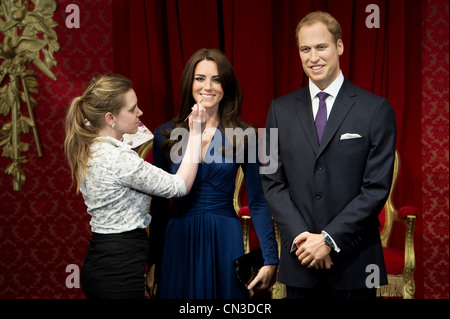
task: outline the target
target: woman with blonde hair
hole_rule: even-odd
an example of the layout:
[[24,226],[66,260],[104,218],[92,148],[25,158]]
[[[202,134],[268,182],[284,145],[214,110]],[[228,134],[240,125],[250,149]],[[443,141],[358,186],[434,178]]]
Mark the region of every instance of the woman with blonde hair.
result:
[[137,104],[137,98],[130,80],[118,75],[104,75],[92,80],[83,95],[73,99],[67,113],[66,124],[65,153],[73,176],[76,180],[77,192],[81,191],[91,219],[90,223],[92,235],[81,273],[81,285],[86,298],[144,298],[144,275],[147,262],[148,241],[145,229],[150,223],[151,217],[147,213],[151,195],[158,195],[166,198],[183,196],[189,193],[196,175],[200,154],[201,132],[201,122],[204,117],[204,107],[198,103],[193,106],[189,124],[190,134],[185,158],[178,169],[174,174],[170,174],[142,160],[132,148],[121,141],[124,133],[133,134],[137,132],[142,113]]

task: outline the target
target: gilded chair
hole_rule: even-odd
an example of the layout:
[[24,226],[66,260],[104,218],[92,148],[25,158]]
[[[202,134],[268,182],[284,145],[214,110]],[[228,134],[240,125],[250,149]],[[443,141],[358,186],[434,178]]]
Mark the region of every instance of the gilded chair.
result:
[[[385,205],[379,216],[380,224],[380,235],[382,243],[385,262],[388,275],[388,285],[379,287],[377,291],[377,296],[381,298],[393,298],[414,299],[415,289],[414,273],[415,267],[414,236],[414,231],[417,212],[416,208],[412,206],[404,206],[397,210],[393,203],[393,194],[397,183],[398,175],[400,171],[400,160],[398,152],[396,150],[392,184],[389,196]],[[393,236],[397,232],[405,231],[404,240],[404,244],[402,248],[397,241],[398,236]]]
[[138,154],[141,158],[146,159],[146,158],[153,146],[153,139],[152,139],[139,146],[139,147],[137,151]]
[[[242,226],[243,232],[244,249],[246,254],[259,246],[259,242],[252,222],[248,205],[243,205],[243,199],[245,198],[244,175],[242,168],[240,166],[236,178],[236,186],[233,201],[234,207]],[[286,290],[285,285],[277,281],[272,287],[270,293],[272,299],[282,299],[286,297]],[[275,235],[278,246],[278,254],[280,254],[281,235],[274,221],[274,225]]]
[[[382,298],[396,298],[413,299],[415,291],[414,274],[415,264],[414,241],[414,231],[417,209],[412,206],[405,206],[397,210],[393,203],[393,195],[396,185],[400,167],[400,160],[397,150],[395,156],[393,179],[389,196],[379,217],[380,223],[380,235],[382,243],[384,257],[388,275],[388,285],[382,286],[377,289],[377,297]],[[243,185],[244,174],[240,167],[236,179],[236,188],[234,196],[234,207],[243,227],[244,243],[244,247],[246,253],[258,246],[257,238],[254,232],[249,210],[247,206],[243,206],[242,202],[245,197],[245,191]],[[274,286],[272,292],[272,299],[278,299],[285,298],[286,295],[285,286],[278,282]],[[400,248],[397,242],[393,245],[398,237],[393,234],[405,230],[404,242],[404,246]],[[275,231],[279,253],[281,238],[280,233],[274,222]]]

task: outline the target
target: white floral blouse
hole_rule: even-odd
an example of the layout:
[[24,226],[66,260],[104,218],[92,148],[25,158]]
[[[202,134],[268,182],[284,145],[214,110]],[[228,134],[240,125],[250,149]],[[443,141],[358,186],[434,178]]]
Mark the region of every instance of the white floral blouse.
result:
[[166,198],[179,197],[186,195],[186,185],[180,176],[167,173],[145,161],[128,145],[110,137],[98,137],[91,147],[91,156],[88,162],[88,169],[85,180],[79,187],[87,207],[87,211],[91,216],[90,224],[92,232],[105,234],[112,233],[118,233],[146,227],[150,224],[151,216],[147,213],[152,194]]

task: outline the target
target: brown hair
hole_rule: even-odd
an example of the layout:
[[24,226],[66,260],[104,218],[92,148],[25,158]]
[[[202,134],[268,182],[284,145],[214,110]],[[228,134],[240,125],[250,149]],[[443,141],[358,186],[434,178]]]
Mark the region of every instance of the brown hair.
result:
[[[188,124],[185,120],[191,111],[191,107],[198,102],[193,99],[192,90],[195,69],[198,63],[205,60],[215,62],[217,66],[220,81],[224,94],[222,99],[219,104],[219,125],[222,129],[229,128],[235,128],[239,127],[244,129],[250,126],[242,121],[241,117],[242,95],[238,81],[232,66],[225,54],[216,49],[207,49],[203,48],[195,52],[187,62],[182,74],[180,88],[180,110],[178,116],[172,120],[172,129],[180,127],[188,129]],[[169,139],[170,131],[166,131],[162,130],[162,134],[167,140],[162,146],[169,152],[171,147],[179,141]]]
[[336,19],[328,13],[320,11],[310,13],[302,19],[298,24],[296,30],[296,42],[298,47],[299,41],[298,36],[300,29],[304,26],[309,26],[319,22],[324,24],[332,35],[336,44],[339,39],[342,39],[342,30],[340,25]]
[[65,152],[72,175],[77,181],[77,193],[79,192],[80,184],[84,180],[88,167],[87,163],[90,156],[90,147],[94,140],[98,135],[99,130],[106,125],[104,115],[109,112],[115,115],[119,114],[120,110],[124,105],[124,94],[133,88],[131,81],[128,79],[119,75],[113,75],[107,74],[92,79],[83,95],[73,99],[66,114],[65,130],[66,134],[64,145]]

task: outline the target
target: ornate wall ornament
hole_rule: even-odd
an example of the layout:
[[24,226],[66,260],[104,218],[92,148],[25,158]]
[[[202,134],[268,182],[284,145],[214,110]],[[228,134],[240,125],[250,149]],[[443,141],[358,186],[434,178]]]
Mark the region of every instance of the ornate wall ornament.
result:
[[[26,134],[32,130],[39,158],[43,156],[38,134],[36,122],[33,115],[33,109],[38,104],[31,94],[38,94],[37,73],[31,68],[33,64],[53,81],[57,79],[50,69],[58,64],[53,54],[60,49],[57,34],[54,29],[58,24],[52,18],[57,7],[56,0],[0,0],[0,101],[0,114],[7,116],[11,115],[11,122],[4,124],[0,132],[0,146],[3,150],[2,157],[8,157],[13,160],[6,168],[5,173],[11,175],[13,179],[13,186],[15,191],[21,191],[26,179],[22,166],[28,160],[21,154],[29,150],[29,143],[21,142],[20,138],[21,134]],[[23,114],[22,109],[26,110],[27,117]]]

